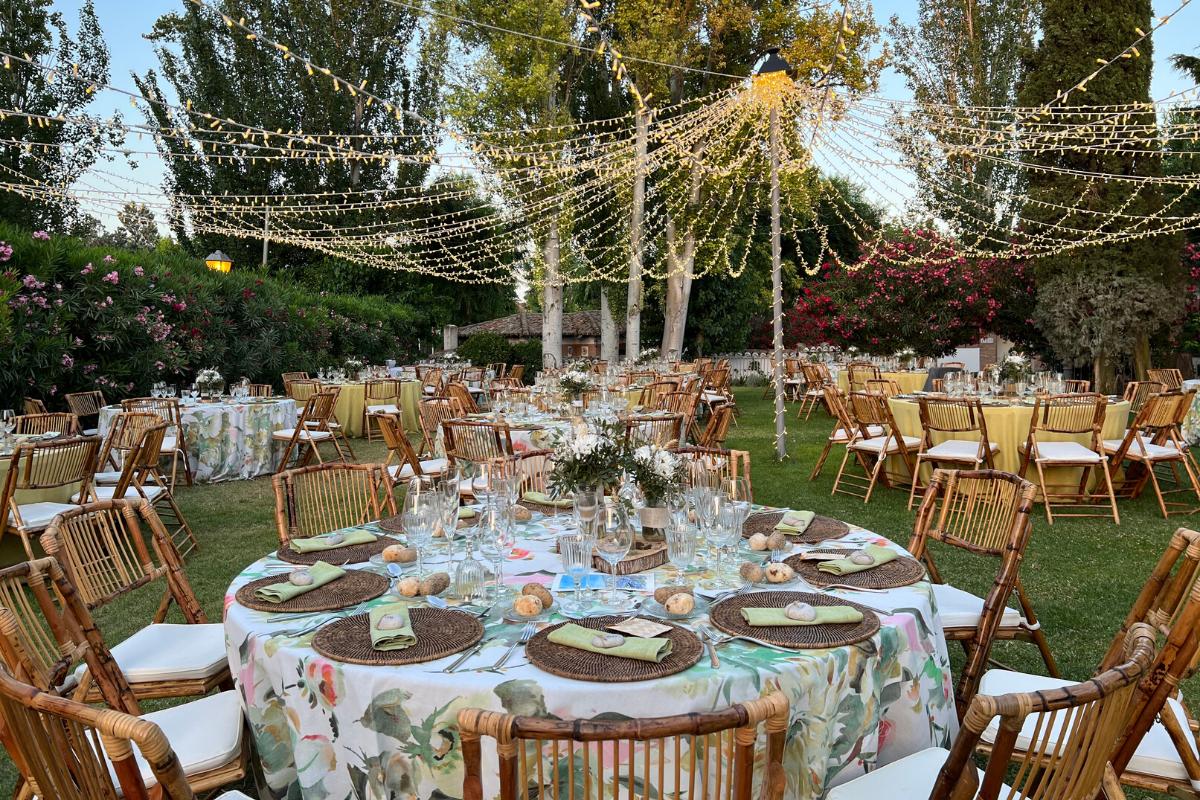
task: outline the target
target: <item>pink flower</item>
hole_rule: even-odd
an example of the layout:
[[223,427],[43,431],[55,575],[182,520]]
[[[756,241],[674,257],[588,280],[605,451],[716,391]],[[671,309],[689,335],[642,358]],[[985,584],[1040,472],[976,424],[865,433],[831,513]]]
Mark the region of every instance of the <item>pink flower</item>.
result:
[[176,312],[181,312],[187,309],[187,303],[181,301],[174,303],[172,307]]
[[94,270],[93,266],[90,261],[80,272],[81,275],[85,275],[91,274]]
[[14,248],[6,242],[0,240],[0,262],[7,262],[12,256]]
[[62,356],[61,362],[64,367],[69,368],[73,367],[74,363],[73,358],[69,354],[65,353]]
[[[119,276],[118,272],[114,270],[106,274],[102,279],[102,281],[112,283],[110,284],[117,285],[119,282]],[[106,255],[106,259],[108,258]]]
[[116,262],[116,259],[111,255],[104,255],[103,261],[105,264],[110,265]]
[[34,240],[49,241],[51,237],[47,232],[43,230],[33,232],[32,237]]
[[133,274],[138,277],[142,277],[144,274],[144,269],[140,266],[135,266],[133,270]]

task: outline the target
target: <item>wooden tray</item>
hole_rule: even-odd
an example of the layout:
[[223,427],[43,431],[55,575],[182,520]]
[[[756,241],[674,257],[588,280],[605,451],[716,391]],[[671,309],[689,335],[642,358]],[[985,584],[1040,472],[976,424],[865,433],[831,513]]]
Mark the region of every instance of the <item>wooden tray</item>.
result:
[[[665,543],[651,542],[635,542],[634,547],[628,555],[616,564],[615,574],[620,576],[634,574],[654,569],[663,565],[668,562],[667,547]],[[593,565],[595,570],[607,574],[614,574],[612,566],[599,555],[593,555]]]

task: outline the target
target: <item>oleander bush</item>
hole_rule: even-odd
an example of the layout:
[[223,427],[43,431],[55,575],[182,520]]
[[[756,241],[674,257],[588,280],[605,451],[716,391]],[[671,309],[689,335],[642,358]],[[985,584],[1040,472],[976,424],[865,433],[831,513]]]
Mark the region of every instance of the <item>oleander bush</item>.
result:
[[495,333],[484,331],[470,336],[461,343],[455,353],[461,359],[468,360],[477,366],[485,366],[491,363],[507,363],[511,360],[513,347],[505,337]]
[[307,290],[248,268],[222,275],[208,270],[204,263],[173,247],[140,252],[85,245],[77,240],[0,225],[0,327],[0,407],[18,407],[21,396],[43,397],[51,407],[62,407],[62,394],[98,388],[110,399],[147,393],[152,382],[189,383],[198,369],[215,366],[229,381],[244,376],[256,382],[276,383],[282,370],[309,370],[339,364],[351,356],[376,364],[390,358],[406,361],[428,321],[411,308],[377,296],[353,296]]

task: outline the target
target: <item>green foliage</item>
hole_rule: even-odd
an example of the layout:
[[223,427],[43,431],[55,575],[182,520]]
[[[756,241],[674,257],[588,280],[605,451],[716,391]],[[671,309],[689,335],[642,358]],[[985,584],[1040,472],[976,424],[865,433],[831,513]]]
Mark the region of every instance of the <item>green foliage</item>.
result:
[[485,331],[472,335],[460,344],[456,352],[459,357],[480,366],[492,363],[507,363],[512,356],[513,348],[506,338],[498,334]]
[[541,340],[530,340],[523,342],[515,343],[512,348],[511,362],[514,366],[521,363],[525,366],[524,379],[526,383],[532,384],[537,374],[541,371],[543,364]]
[[227,276],[211,272],[199,261],[172,247],[143,253],[89,246],[69,238],[35,239],[26,231],[0,223],[0,238],[15,248],[0,287],[18,286],[5,305],[14,315],[9,332],[0,329],[0,404],[10,407],[23,395],[43,396],[51,401],[67,392],[98,388],[111,398],[145,393],[153,381],[190,382],[198,369],[215,366],[230,381],[244,375],[257,382],[276,382],[281,371],[293,369],[311,371],[355,357],[371,363],[410,358],[425,319],[410,308],[376,296],[315,293],[250,270],[236,268]]

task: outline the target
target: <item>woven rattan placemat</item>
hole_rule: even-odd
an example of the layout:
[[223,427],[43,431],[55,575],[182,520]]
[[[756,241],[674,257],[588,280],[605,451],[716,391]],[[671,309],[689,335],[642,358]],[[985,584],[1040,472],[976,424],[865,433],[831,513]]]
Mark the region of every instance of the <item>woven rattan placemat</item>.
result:
[[835,584],[867,589],[889,589],[910,585],[919,581],[925,576],[925,566],[911,557],[899,557],[889,562],[865,571],[844,575],[835,575],[819,570],[820,561],[805,560],[795,554],[784,561],[811,585],[821,587]]
[[312,641],[315,650],[326,657],[345,663],[395,666],[433,661],[462,651],[478,642],[483,636],[484,628],[481,622],[472,615],[452,610],[427,607],[409,608],[410,621],[417,640],[415,644],[402,650],[382,651],[375,649],[370,641],[369,614],[362,614],[331,622],[318,630]]
[[[716,628],[729,634],[752,637],[782,647],[798,649],[817,649],[845,646],[870,638],[880,629],[879,617],[870,609],[842,598],[810,593],[782,591],[766,591],[733,596],[711,607],[709,614],[710,621]],[[851,606],[862,612],[863,618],[859,623],[847,623],[789,626],[751,626],[742,618],[742,608],[784,608],[792,602],[804,602],[814,606]]]
[[[705,649],[696,635],[686,629],[658,619],[652,621],[670,626],[672,630],[662,635],[672,640],[672,653],[657,663],[595,653],[549,642],[548,635],[566,622],[544,628],[531,638],[526,648],[526,656],[533,665],[551,674],[583,681],[612,683],[650,680],[682,672],[698,662]],[[600,616],[573,621],[578,625],[599,631],[624,619],[620,616]]]
[[400,544],[398,540],[389,537],[379,536],[375,542],[342,547],[329,550],[300,553],[293,550],[289,544],[279,548],[276,555],[281,560],[293,564],[310,566],[322,560],[328,563],[345,564],[366,562],[373,556],[381,553],[387,547],[394,544]]
[[246,584],[237,590],[235,598],[241,605],[255,610],[282,613],[328,611],[342,609],[384,594],[389,586],[389,580],[384,576],[368,571],[350,569],[337,580],[280,603],[272,603],[258,599],[254,593],[257,589],[289,580],[286,573],[258,579]]
[[[849,532],[849,526],[841,521],[821,515],[815,515],[807,529],[801,534],[785,534],[792,542],[804,544],[814,544],[843,536]],[[743,526],[742,536],[748,538],[757,533],[770,535],[785,513],[780,510],[770,512],[760,512],[749,516]]]

